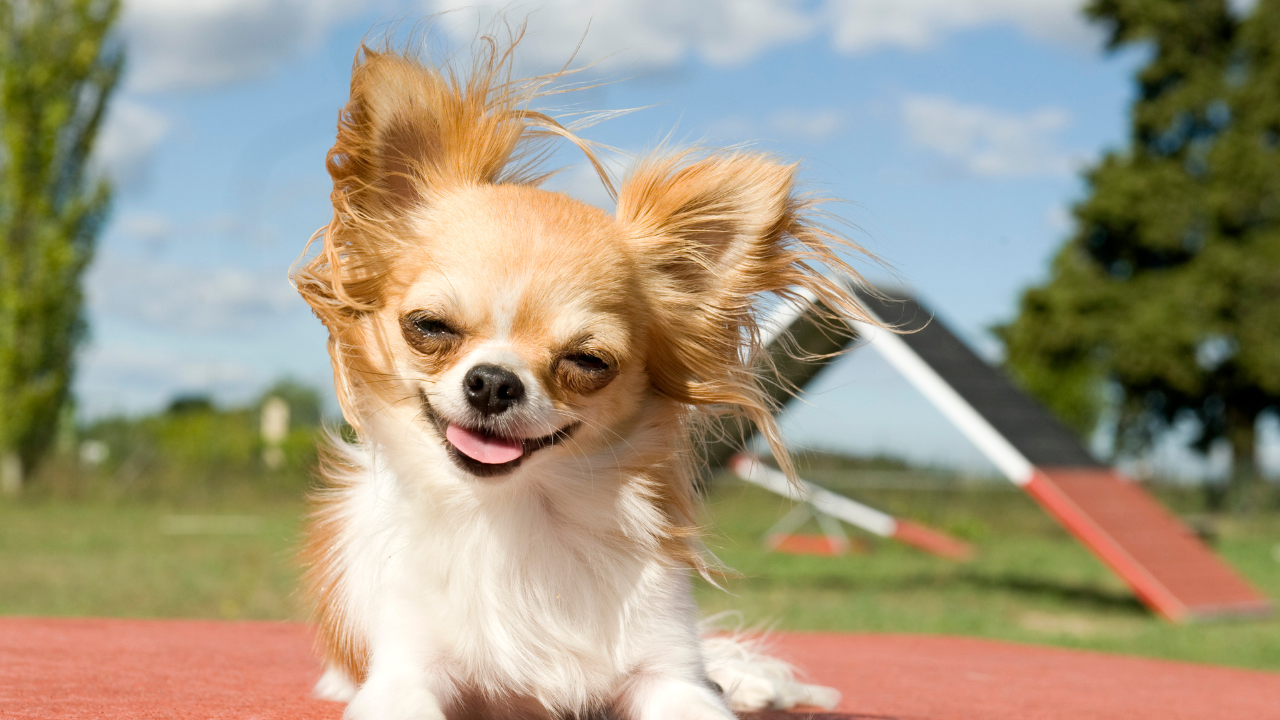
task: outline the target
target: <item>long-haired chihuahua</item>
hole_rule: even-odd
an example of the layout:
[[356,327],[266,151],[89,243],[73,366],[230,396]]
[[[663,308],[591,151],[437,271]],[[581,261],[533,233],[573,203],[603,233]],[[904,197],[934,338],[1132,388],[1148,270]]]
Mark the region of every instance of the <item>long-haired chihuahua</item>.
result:
[[761,154],[667,149],[638,161],[617,190],[615,215],[540,187],[539,144],[558,138],[576,143],[601,170],[593,147],[531,105],[557,76],[514,80],[510,48],[485,38],[467,67],[431,64],[406,51],[361,49],[327,166],[333,182],[331,222],[314,236],[321,248],[293,273],[297,288],[327,328],[337,395],[356,442],[330,438],[305,542],[306,580],[327,668],[316,693],[346,702],[351,720],[523,719],[730,720],[734,709],[833,704],[833,691],[794,683],[778,661],[744,656],[742,645],[700,637],[690,575],[715,570],[698,539],[695,459],[698,418],[731,411],[751,422],[789,469],[757,361],[762,299],[807,297],[845,316],[867,319],[842,279],[858,277],[841,256],[858,248],[815,222],[814,200],[797,194],[794,166]]

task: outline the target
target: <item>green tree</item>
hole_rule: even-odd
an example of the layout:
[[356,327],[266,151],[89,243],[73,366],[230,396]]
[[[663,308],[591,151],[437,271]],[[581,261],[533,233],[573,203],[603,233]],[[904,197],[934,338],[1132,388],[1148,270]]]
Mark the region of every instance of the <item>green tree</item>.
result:
[[1232,488],[1241,489],[1255,477],[1255,429],[1259,415],[1280,405],[1280,91],[1280,0],[1260,0],[1245,20],[1237,19],[1222,0],[1094,0],[1085,12],[1108,28],[1110,49],[1147,45],[1151,59],[1138,75],[1129,148],[1109,153],[1087,174],[1090,195],[1074,208],[1076,231],[1054,259],[1049,281],[1023,293],[1018,318],[997,330],[1007,346],[1007,364],[1017,379],[1082,434],[1093,428],[1105,403],[1104,390],[1108,384],[1120,389],[1120,448],[1139,451],[1181,417],[1195,417],[1202,430],[1196,446],[1203,451],[1220,438],[1230,441],[1233,452]]
[[55,434],[61,409],[67,404],[75,349],[85,333],[80,280],[109,207],[109,182],[89,170],[89,158],[111,94],[120,76],[124,52],[109,32],[120,11],[120,0],[0,0],[0,479],[12,493],[20,486],[23,470],[31,470],[47,450]]

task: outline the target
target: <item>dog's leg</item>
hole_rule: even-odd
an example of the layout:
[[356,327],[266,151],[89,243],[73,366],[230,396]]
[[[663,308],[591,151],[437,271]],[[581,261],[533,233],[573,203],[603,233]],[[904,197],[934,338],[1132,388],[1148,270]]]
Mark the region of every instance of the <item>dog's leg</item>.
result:
[[390,671],[382,672],[371,671],[368,679],[360,687],[344,712],[343,720],[446,720],[440,702],[430,689],[425,675]]
[[[344,720],[445,720],[443,709],[452,698],[443,696],[451,686],[441,672],[442,666],[431,661],[433,654],[422,628],[413,622],[387,623],[375,629],[367,677],[359,687],[344,713]],[[404,609],[393,602],[387,606],[392,611]]]
[[329,665],[322,676],[317,682],[313,689],[313,695],[320,699],[346,703],[351,701],[355,694],[357,689],[355,685],[342,670]]
[[617,708],[626,720],[735,720],[735,716],[726,706],[720,694],[708,684],[698,683],[676,677],[636,677],[628,686],[617,704]]

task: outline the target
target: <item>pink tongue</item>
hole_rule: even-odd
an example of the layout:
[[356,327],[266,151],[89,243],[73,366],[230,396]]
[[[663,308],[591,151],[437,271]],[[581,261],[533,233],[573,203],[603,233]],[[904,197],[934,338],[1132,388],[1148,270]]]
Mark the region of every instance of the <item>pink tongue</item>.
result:
[[446,430],[446,439],[460,451],[472,459],[485,464],[501,464],[515,460],[523,455],[523,444],[517,440],[507,440],[466,429],[450,423]]

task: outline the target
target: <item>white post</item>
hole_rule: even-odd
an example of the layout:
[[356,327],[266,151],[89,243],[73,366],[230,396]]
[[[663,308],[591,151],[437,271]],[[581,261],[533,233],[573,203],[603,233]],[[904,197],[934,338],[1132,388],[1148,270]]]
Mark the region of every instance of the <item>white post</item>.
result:
[[288,434],[290,415],[290,409],[288,403],[282,398],[273,396],[267,399],[263,404],[261,412],[261,435],[266,447],[263,454],[263,459],[268,468],[274,470],[283,467],[285,459],[284,452],[281,447]]
[[7,497],[15,498],[21,494],[23,483],[23,469],[21,459],[15,450],[0,455],[0,493]]

